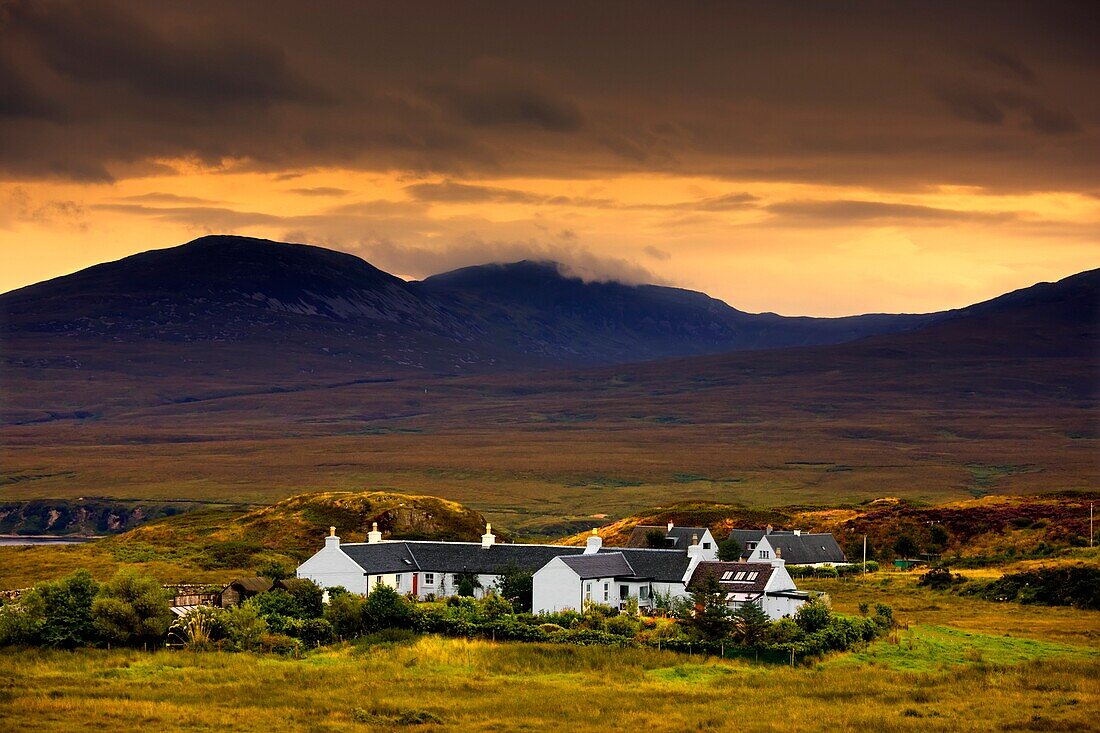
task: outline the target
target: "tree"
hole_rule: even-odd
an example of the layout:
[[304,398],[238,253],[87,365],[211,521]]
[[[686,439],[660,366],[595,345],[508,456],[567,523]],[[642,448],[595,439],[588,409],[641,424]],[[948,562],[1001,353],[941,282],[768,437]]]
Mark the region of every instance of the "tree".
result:
[[268,624],[259,613],[255,605],[249,601],[239,606],[235,606],[225,609],[222,615],[225,637],[234,648],[245,651],[254,650],[260,646],[261,639],[268,631]]
[[102,585],[91,607],[94,628],[100,640],[114,644],[138,644],[162,640],[172,620],[170,608],[170,595],[155,578],[140,575],[133,571],[121,571],[110,581]]
[[362,633],[364,624],[364,600],[359,596],[347,592],[330,597],[330,601],[324,610],[324,617],[332,624],[334,632],[338,638],[345,639],[353,638]]
[[71,648],[89,643],[95,636],[91,610],[93,601],[98,591],[98,585],[87,570],[80,569],[60,580],[40,583],[34,586],[26,601],[31,607],[40,609],[42,623],[38,633],[39,641],[46,647]]
[[949,531],[940,523],[933,523],[930,530],[930,540],[932,545],[939,551],[945,549],[950,539]]
[[288,584],[290,586],[288,591],[295,603],[296,609],[295,617],[305,619],[321,618],[323,614],[323,590],[310,580],[302,579]]
[[256,568],[257,575],[269,579],[274,582],[292,577],[295,573],[284,563],[276,560],[272,560],[262,564]]
[[746,602],[732,614],[733,637],[740,645],[757,650],[766,644],[770,621],[765,611],[756,602]]
[[730,611],[725,602],[725,594],[716,576],[709,573],[696,587],[692,593],[695,611],[691,624],[703,638],[710,640],[717,640],[727,637],[731,628]]
[[481,588],[480,580],[475,573],[465,572],[455,574],[455,583],[457,595],[465,597],[474,597],[476,589]]
[[666,538],[666,533],[659,529],[651,529],[646,532],[645,537],[646,547],[654,549],[661,549],[667,547]]
[[533,574],[529,571],[521,569],[517,565],[511,564],[502,570],[497,585],[500,595],[511,603],[516,613],[528,612],[532,610],[533,596]]
[[812,633],[828,626],[831,616],[831,612],[828,606],[820,598],[815,598],[802,605],[795,614],[795,621],[805,632]]
[[366,598],[363,608],[363,625],[366,631],[372,632],[388,628],[410,628],[413,618],[413,612],[409,602],[394,589],[386,584],[377,584]]
[[920,552],[919,547],[913,538],[910,535],[906,534],[900,536],[894,544],[893,548],[896,555],[902,558],[913,558]]
[[740,543],[735,539],[731,537],[719,543],[718,544],[718,559],[724,561],[737,561],[741,556],[743,549]]

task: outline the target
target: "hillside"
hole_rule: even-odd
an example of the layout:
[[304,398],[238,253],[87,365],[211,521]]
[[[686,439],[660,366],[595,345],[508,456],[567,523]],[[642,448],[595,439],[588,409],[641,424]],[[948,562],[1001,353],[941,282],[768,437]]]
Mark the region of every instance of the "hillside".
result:
[[558,265],[528,263],[467,269],[408,284],[354,256],[317,247],[230,236],[208,236],[174,248],[150,251],[0,295],[0,379],[11,385],[0,408],[0,421],[17,423],[97,418],[114,409],[377,380],[631,362],[645,359],[801,344],[829,343],[921,325],[933,316],[866,316],[838,319],[787,318],[769,314],[745,314],[701,293],[669,288],[586,282],[563,274]]
[[558,536],[633,514],[642,506],[690,500],[769,506],[851,504],[888,495],[934,503],[985,496],[1093,489],[1100,478],[1096,338],[1097,270],[950,313],[943,321],[910,332],[876,336],[845,344],[741,352],[582,369],[494,372],[465,376],[407,375],[273,384],[259,366],[253,384],[224,385],[230,344],[214,342],[217,358],[179,378],[151,345],[117,342],[99,354],[113,365],[132,356],[126,372],[85,368],[6,368],[7,393],[25,401],[20,423],[0,426],[5,453],[0,495],[5,501],[92,496],[160,502],[186,498],[222,503],[267,503],[305,491],[379,489],[441,496],[467,505],[524,535]]
[[[168,582],[224,582],[236,575],[250,574],[265,561],[278,561],[291,568],[321,548],[330,526],[335,526],[345,542],[363,542],[374,521],[387,537],[410,539],[436,539],[477,541],[484,532],[485,520],[481,514],[456,503],[434,497],[372,491],[364,492],[326,492],[298,495],[258,509],[207,508],[151,521],[119,535],[72,547],[2,547],[0,567],[0,589],[23,587],[36,580],[62,575],[74,566],[86,567],[105,578],[123,565],[136,565]],[[508,534],[497,531],[502,540]]]

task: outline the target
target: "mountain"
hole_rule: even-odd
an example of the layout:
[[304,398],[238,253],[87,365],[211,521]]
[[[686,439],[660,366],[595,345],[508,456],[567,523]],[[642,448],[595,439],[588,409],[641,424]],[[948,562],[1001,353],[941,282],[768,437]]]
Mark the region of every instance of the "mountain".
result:
[[[147,252],[0,295],[0,330],[11,358],[80,360],[68,351],[85,351],[94,342],[145,346],[144,359],[155,358],[153,344],[217,344],[229,370],[253,367],[283,373],[385,376],[415,370],[437,373],[460,373],[533,366],[605,364],[740,349],[836,342],[921,325],[931,316],[870,316],[840,319],[786,318],[772,314],[745,314],[701,293],[671,288],[587,282],[564,275],[556,264],[527,262],[467,268],[411,284],[384,272],[356,257],[318,247],[231,236],[207,236],[177,247]],[[201,348],[188,349],[192,362],[208,363]]]
[[510,264],[492,264],[469,267],[431,277],[417,284],[421,292],[434,296],[450,309],[478,319],[488,333],[518,350],[583,364],[620,363],[684,355],[843,342],[878,333],[886,333],[918,327],[934,320],[936,315],[871,315],[842,318],[813,318],[745,313],[701,292],[653,285],[630,285],[617,282],[590,282],[565,274],[561,265],[551,262],[524,261]]

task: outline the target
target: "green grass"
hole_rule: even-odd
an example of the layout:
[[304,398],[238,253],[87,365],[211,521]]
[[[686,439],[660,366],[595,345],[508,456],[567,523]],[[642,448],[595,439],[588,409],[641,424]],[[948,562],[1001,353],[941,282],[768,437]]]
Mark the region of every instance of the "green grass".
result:
[[0,656],[0,729],[27,731],[139,729],[193,731],[288,731],[459,730],[470,733],[501,731],[592,730],[596,720],[602,729],[659,731],[722,730],[769,731],[805,730],[906,732],[948,728],[959,731],[1016,730],[1087,730],[1100,699],[1094,680],[1100,672],[1100,660],[1074,657],[1004,666],[970,662],[946,672],[903,671],[880,665],[823,665],[796,669],[731,661],[690,659],[668,652],[510,644],[426,637],[411,644],[358,650],[348,645],[312,653],[299,660],[250,654],[87,650],[74,652],[23,651]]
[[873,642],[867,649],[829,660],[826,665],[855,665],[874,664],[902,671],[929,672],[977,663],[1009,665],[1040,660],[1100,660],[1100,648],[1090,648],[1006,635],[994,636],[939,625],[917,625],[895,633],[891,638]]

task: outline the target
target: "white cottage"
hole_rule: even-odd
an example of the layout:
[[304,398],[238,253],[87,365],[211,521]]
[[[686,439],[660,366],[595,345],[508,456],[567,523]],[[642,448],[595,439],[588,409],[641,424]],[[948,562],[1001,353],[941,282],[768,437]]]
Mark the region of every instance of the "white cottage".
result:
[[811,598],[811,594],[797,589],[782,559],[773,559],[768,562],[702,562],[695,568],[687,587],[689,591],[697,589],[711,578],[716,579],[725,596],[727,606],[736,610],[749,603],[753,603],[761,607],[771,620],[776,620],[785,616],[792,616],[800,606]]

